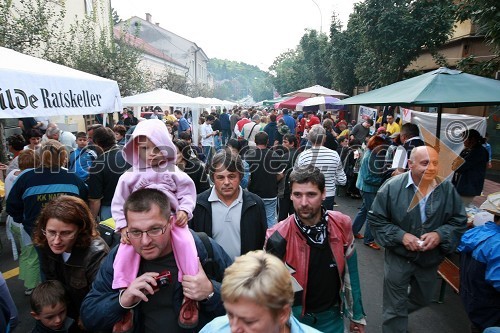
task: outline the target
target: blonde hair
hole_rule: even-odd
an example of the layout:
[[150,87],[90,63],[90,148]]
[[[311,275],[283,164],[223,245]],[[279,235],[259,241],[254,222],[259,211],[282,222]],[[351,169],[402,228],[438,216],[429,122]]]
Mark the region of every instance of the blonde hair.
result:
[[68,154],[66,148],[58,141],[52,139],[48,139],[41,147],[39,152],[42,166],[48,168],[55,168],[62,167],[66,164]]
[[244,298],[267,307],[275,319],[287,305],[292,306],[294,299],[294,295],[290,273],[282,261],[273,255],[268,254],[261,250],[258,251],[253,251],[236,258],[235,262],[229,267],[225,271],[221,289],[221,294],[223,302],[237,302],[239,298]]

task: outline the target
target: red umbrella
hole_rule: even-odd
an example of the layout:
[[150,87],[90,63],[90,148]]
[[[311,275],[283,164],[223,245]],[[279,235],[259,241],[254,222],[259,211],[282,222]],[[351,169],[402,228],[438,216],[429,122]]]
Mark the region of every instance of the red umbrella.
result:
[[286,108],[290,109],[295,110],[298,103],[302,102],[304,100],[308,98],[306,97],[300,97],[296,96],[277,103],[273,106],[276,108]]

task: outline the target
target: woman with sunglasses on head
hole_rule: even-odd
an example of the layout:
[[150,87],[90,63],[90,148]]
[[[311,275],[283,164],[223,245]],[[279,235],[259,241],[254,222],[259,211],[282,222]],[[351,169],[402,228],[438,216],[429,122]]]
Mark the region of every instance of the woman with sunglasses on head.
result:
[[[40,247],[41,268],[47,280],[58,280],[63,284],[69,297],[68,308],[68,316],[78,321],[81,303],[89,290],[102,261],[108,254],[109,248],[105,242],[99,235],[96,229],[96,225],[89,208],[83,200],[73,196],[63,195],[55,198],[44,207],[40,215],[34,235],[34,243]],[[81,326],[81,332],[86,332]]]

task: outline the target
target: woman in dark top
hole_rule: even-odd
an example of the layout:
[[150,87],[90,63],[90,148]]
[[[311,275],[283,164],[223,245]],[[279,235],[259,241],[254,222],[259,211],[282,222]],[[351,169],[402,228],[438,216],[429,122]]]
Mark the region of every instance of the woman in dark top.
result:
[[[457,191],[460,195],[465,205],[469,205],[473,200],[475,196],[481,195],[483,188],[487,165],[489,160],[489,155],[486,149],[483,147],[484,139],[477,130],[471,129],[463,132],[464,144],[464,149],[460,152],[460,157],[455,160],[452,165],[452,169],[455,170],[452,181]],[[464,163],[459,165],[463,158]]]
[[175,140],[174,143],[177,149],[177,155],[176,166],[187,174],[193,181],[195,185],[197,194],[201,193],[210,188],[210,185],[205,171],[205,167],[201,161],[197,158],[192,157],[189,143],[183,140]]
[[[78,197],[66,195],[61,195],[49,202],[43,209],[38,220],[34,235],[34,243],[39,246],[41,266],[47,280],[58,280],[63,284],[67,292],[69,298],[67,314],[78,323],[80,308],[83,300],[89,291],[102,261],[108,254],[109,248],[97,231],[95,221],[86,203]],[[86,332],[82,327],[80,332]]]

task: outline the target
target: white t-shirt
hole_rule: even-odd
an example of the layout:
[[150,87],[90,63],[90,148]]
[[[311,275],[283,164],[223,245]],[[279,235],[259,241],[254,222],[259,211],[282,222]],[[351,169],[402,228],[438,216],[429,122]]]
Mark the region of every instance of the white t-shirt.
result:
[[210,124],[204,123],[200,128],[201,142],[202,146],[214,146],[214,139],[211,135],[213,132],[213,130]]

